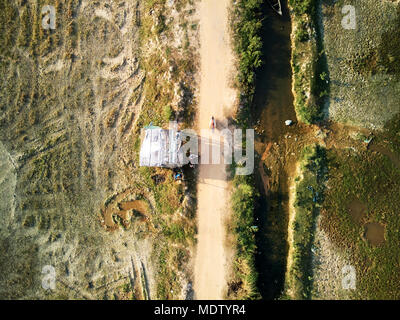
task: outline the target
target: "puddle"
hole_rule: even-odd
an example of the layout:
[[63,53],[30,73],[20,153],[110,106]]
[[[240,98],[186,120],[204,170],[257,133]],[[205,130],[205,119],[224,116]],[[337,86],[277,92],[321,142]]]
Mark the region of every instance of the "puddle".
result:
[[136,201],[131,201],[123,202],[119,203],[119,205],[120,209],[125,211],[129,210],[133,210],[138,211],[138,212],[143,214],[147,214],[149,210],[148,203],[144,200],[134,200]]
[[130,193],[129,190],[118,195],[111,201],[102,208],[101,211],[103,217],[101,220],[102,225],[109,231],[113,231],[118,229],[118,225],[121,223],[125,228],[129,228],[131,224],[131,220],[132,216],[139,216],[140,221],[145,221],[150,209],[148,202],[145,200],[136,200],[130,201],[126,200]]
[[364,229],[365,227],[364,236],[373,246],[378,246],[384,243],[385,241],[384,235],[385,231],[385,230],[384,226],[379,223],[375,222],[372,222],[365,224]]
[[353,199],[348,206],[348,210],[353,221],[354,222],[358,224],[362,224],[368,209],[364,203],[357,199]]

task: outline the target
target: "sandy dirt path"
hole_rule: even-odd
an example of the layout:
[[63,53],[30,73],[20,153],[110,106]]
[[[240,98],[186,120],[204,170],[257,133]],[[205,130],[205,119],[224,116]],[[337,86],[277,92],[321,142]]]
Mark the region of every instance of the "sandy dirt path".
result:
[[[221,157],[221,164],[201,164],[199,170],[198,199],[198,240],[195,264],[195,277],[194,286],[196,299],[223,299],[226,287],[228,264],[226,251],[224,247],[226,235],[224,222],[229,210],[229,194],[225,168]],[[221,130],[227,126],[226,114],[233,110],[236,93],[229,85],[229,81],[233,67],[233,54],[231,49],[228,28],[228,7],[231,0],[202,0],[199,5],[200,24],[201,60],[200,98],[198,116],[198,129],[208,129],[210,119],[213,115],[217,122],[217,129],[211,134],[216,138]]]

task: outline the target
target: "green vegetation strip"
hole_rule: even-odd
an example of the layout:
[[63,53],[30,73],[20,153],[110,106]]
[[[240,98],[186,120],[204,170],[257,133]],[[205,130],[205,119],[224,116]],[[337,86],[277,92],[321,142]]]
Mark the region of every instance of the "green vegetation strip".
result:
[[[234,266],[234,278],[228,293],[228,298],[241,299],[259,299],[260,295],[257,286],[258,273],[255,266],[255,254],[257,249],[255,235],[253,228],[255,221],[254,217],[255,205],[258,195],[255,185],[253,175],[241,176],[236,175],[233,179],[232,209],[233,213],[233,230],[237,238]],[[236,116],[236,125],[243,129],[247,128],[251,122],[251,109],[255,88],[255,73],[262,63],[261,57],[262,39],[260,35],[262,24],[261,14],[262,0],[241,0],[235,2],[232,7],[231,18],[235,53],[238,59],[238,74],[236,85],[240,92],[240,107]],[[234,170],[238,164],[233,164]]]
[[292,59],[291,61],[293,73],[293,90],[295,101],[295,108],[298,120],[308,124],[319,122],[323,117],[323,107],[325,100],[329,94],[329,79],[326,60],[318,18],[317,9],[319,5],[319,0],[305,0],[303,1],[289,0],[289,5],[292,11],[293,26],[292,39]]
[[234,50],[238,60],[238,77],[236,82],[237,86],[241,93],[240,100],[240,107],[238,111],[237,118],[238,125],[243,128],[249,125],[251,118],[251,107],[255,89],[256,70],[262,65],[262,42],[261,33],[262,23],[261,8],[263,4],[263,0],[243,0],[237,1],[233,5],[233,9],[231,13],[231,22],[233,33]]
[[290,298],[299,299],[306,299],[310,297],[312,281],[311,266],[311,262],[312,254],[311,250],[313,242],[315,221],[319,212],[320,204],[322,203],[325,186],[324,183],[327,177],[326,154],[326,150],[322,147],[318,145],[304,147],[300,161],[302,177],[297,179],[295,202],[295,216],[293,224],[292,262],[288,271],[286,282],[286,291]]
[[235,176],[233,183],[234,192],[232,196],[233,222],[234,231],[237,237],[237,243],[235,259],[235,274],[238,279],[240,289],[236,290],[236,294],[235,298],[244,299],[256,299],[260,298],[257,286],[258,273],[255,266],[255,254],[257,249],[254,231],[252,227],[254,224],[254,206],[257,200],[258,194],[254,186],[254,181],[253,176]]

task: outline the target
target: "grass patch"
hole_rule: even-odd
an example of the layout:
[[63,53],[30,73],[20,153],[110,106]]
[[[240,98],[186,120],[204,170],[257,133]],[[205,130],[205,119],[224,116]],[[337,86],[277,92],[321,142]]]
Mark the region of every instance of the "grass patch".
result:
[[182,269],[182,266],[187,264],[189,260],[190,254],[185,248],[180,248],[173,246],[165,246],[160,243],[155,249],[157,256],[158,263],[157,284],[157,297],[162,300],[172,299],[176,294],[179,294],[182,289],[177,273],[177,271]]
[[[152,49],[141,56],[141,65],[146,74],[146,78],[144,84],[144,93],[145,91],[144,107],[139,117],[137,125],[137,129],[149,124],[151,121],[155,125],[162,126],[167,126],[170,120],[178,120],[185,127],[189,127],[193,125],[197,100],[194,99],[194,80],[193,76],[197,70],[196,63],[196,58],[186,33],[185,48],[176,48],[168,46],[168,42],[162,43],[156,50]],[[153,1],[146,1],[143,6],[143,10],[146,14],[143,15],[140,36],[141,47],[146,47],[150,41],[158,41],[161,35],[173,38],[177,36],[170,30],[169,24],[175,22],[167,22],[166,16],[170,13],[165,4],[165,0],[155,0]],[[177,105],[171,105],[171,101],[174,101],[175,95],[175,88],[177,81],[179,86],[178,91],[180,99]],[[183,7],[192,2],[187,0],[181,0],[176,4]],[[182,24],[188,24],[182,11],[181,18]]]
[[[186,189],[173,181],[171,171],[161,171],[166,177],[164,184],[156,185],[151,178],[157,170],[137,168],[135,159],[131,159],[133,146],[139,136],[130,131],[135,120],[140,124],[146,124],[154,118],[162,125],[175,118],[175,110],[169,106],[173,97],[173,82],[182,80],[190,91],[189,83],[195,60],[191,55],[173,49],[157,52],[142,58],[140,70],[132,70],[128,81],[141,77],[142,70],[147,74],[140,87],[135,91],[129,104],[125,102],[130,86],[124,86],[126,65],[109,63],[109,59],[125,53],[120,51],[129,44],[134,51],[140,46],[136,27],[128,21],[126,27],[129,31],[126,37],[115,22],[134,9],[131,3],[105,4],[100,1],[88,1],[86,10],[79,10],[81,0],[57,0],[47,3],[43,0],[29,1],[0,1],[0,75],[1,79],[0,136],[8,151],[16,154],[15,162],[18,169],[16,221],[35,234],[28,240],[35,245],[37,235],[50,235],[49,241],[55,241],[58,232],[75,243],[89,233],[97,242],[90,250],[106,245],[111,236],[99,231],[97,215],[101,203],[112,195],[118,194],[123,190],[138,189],[150,197],[152,211],[128,232],[136,232],[133,239],[154,236],[154,241],[187,248],[193,241],[195,232],[194,215],[180,211],[185,194],[193,197],[194,188]],[[7,261],[7,267],[3,268],[8,275],[2,282],[0,295],[21,298],[40,287],[40,282],[23,287],[24,281],[8,287],[9,279],[13,279],[16,265],[21,265],[20,261],[28,261],[33,252],[21,253],[27,246],[17,240],[18,245],[2,250],[9,253],[0,262]],[[168,12],[163,9],[164,1],[139,1],[138,11],[142,12],[143,27],[150,32],[152,20],[148,15],[152,5],[166,16],[159,19],[159,25],[140,45],[147,48],[149,38],[168,34]],[[55,5],[57,13],[56,30],[43,30],[41,8],[46,4]],[[83,274],[92,267],[80,261],[85,260],[91,252],[84,248],[80,258],[73,263],[81,265],[82,276],[76,275],[78,291],[85,280]],[[111,21],[93,15],[97,7],[109,12]],[[193,115],[193,103],[181,106],[186,115]],[[173,61],[176,66],[172,81],[168,80],[169,65]],[[185,267],[168,262],[167,268],[175,268],[176,274]],[[147,99],[142,108],[135,108],[142,100],[144,89]],[[32,268],[18,271],[18,277],[24,277]],[[112,80],[102,76],[109,71],[113,74]],[[61,261],[59,255],[54,251],[54,261]],[[123,221],[116,215],[116,222],[123,226]],[[136,59],[136,51],[126,59]],[[113,275],[108,274],[103,278],[108,281]],[[102,159],[96,162],[95,157],[100,154]],[[44,293],[39,290],[34,292],[40,296]],[[102,253],[100,258],[107,259],[107,255]],[[59,209],[55,213],[55,203]]]
[[383,135],[376,137],[380,140],[389,142],[388,143],[388,145],[391,151],[397,153],[395,154],[400,155],[400,133],[399,135],[400,129],[400,114],[398,114],[385,124],[385,128],[382,134]]
[[397,18],[395,23],[391,29],[383,34],[381,42],[379,49],[379,61],[387,73],[395,75],[398,79],[400,76],[400,8],[398,5],[397,10]]

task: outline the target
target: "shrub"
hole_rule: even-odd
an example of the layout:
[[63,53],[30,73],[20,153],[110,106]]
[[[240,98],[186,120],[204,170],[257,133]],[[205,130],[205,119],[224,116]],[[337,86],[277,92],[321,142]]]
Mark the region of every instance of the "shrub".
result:
[[170,105],[166,105],[163,110],[164,115],[164,119],[167,121],[171,121],[175,119],[175,113],[173,109],[172,109]]

